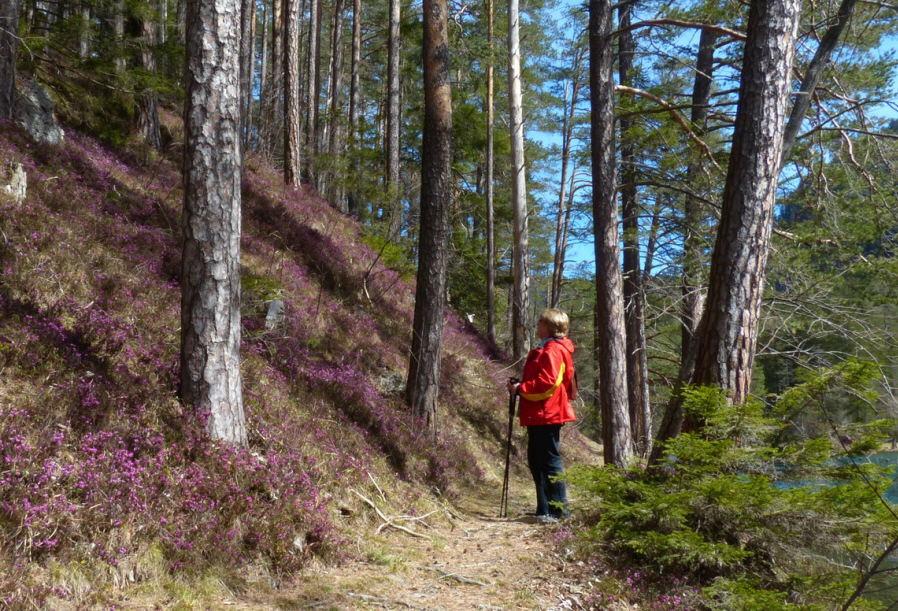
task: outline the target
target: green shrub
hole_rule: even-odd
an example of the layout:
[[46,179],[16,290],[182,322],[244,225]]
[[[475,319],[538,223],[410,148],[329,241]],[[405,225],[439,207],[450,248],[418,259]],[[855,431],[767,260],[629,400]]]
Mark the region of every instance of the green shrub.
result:
[[[637,566],[653,575],[679,575],[702,587],[703,607],[752,610],[832,608],[854,590],[858,573],[842,568],[862,555],[875,557],[884,544],[898,537],[898,521],[879,497],[891,481],[877,465],[856,463],[857,450],[880,449],[884,431],[894,424],[881,422],[853,426],[855,441],[849,454],[827,437],[806,439],[782,435],[783,419],[765,417],[761,403],[732,406],[718,388],[688,388],[684,407],[695,422],[704,422],[699,432],[685,433],[666,442],[666,458],[650,469],[578,468],[570,470],[566,479],[577,488],[585,527],[580,538],[580,551],[587,556],[603,555],[627,566]],[[865,376],[822,373],[828,384],[861,384]],[[821,397],[819,377],[807,380],[805,397]],[[783,478],[799,477],[804,485],[777,483]],[[772,412],[777,417],[789,411],[787,406],[775,406]],[[783,396],[794,405],[800,390]]]

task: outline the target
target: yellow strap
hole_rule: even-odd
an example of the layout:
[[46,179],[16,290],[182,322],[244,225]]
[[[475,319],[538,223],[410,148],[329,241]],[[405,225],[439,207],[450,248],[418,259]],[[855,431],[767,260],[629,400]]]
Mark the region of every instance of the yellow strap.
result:
[[563,359],[562,361],[558,377],[554,385],[546,392],[539,394],[531,394],[519,393],[521,397],[530,401],[541,401],[547,399],[553,395],[557,389],[562,383],[564,374],[566,369]]

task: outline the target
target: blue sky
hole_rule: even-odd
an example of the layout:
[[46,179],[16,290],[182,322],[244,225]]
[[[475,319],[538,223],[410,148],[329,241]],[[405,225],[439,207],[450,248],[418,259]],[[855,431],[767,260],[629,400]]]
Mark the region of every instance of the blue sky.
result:
[[[572,243],[569,246],[566,268],[568,274],[576,270],[578,266],[585,263],[591,268],[594,263],[594,246],[591,240],[586,242]],[[898,118],[898,94],[892,97],[891,104],[884,104],[868,109],[869,114],[875,117],[888,118]],[[560,147],[561,141],[561,133],[553,133],[529,131],[528,138],[538,141],[547,146],[555,145]],[[884,43],[879,50],[881,54],[898,52],[898,33],[884,39]],[[684,32],[683,39],[683,45],[697,46],[698,34],[694,32]],[[898,87],[898,66],[893,71],[891,89],[894,93]],[[553,182],[558,182],[560,175],[560,161],[555,171]],[[562,4],[581,4],[581,2],[572,2],[568,0],[562,0]],[[555,205],[551,195],[545,196]],[[557,198],[557,192],[553,197]]]

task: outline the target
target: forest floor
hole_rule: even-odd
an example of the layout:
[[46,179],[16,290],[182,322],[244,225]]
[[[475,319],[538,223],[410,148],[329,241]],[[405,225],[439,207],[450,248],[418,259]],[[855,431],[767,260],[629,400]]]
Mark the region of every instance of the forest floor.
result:
[[315,561],[289,584],[274,585],[269,574],[236,583],[225,577],[200,594],[193,583],[178,591],[170,588],[161,601],[158,596],[125,598],[117,607],[131,609],[170,609],[283,610],[406,609],[436,611],[561,610],[602,609],[617,611],[636,609],[623,601],[598,605],[590,604],[588,580],[593,576],[572,555],[566,544],[572,523],[540,524],[528,515],[533,495],[524,479],[514,479],[508,520],[497,518],[499,489],[479,487],[465,491],[451,506],[437,503],[434,513],[414,518],[389,514],[385,496],[369,498],[353,493],[358,502],[347,519],[352,520],[355,539],[345,541],[345,560],[335,564]]
[[[584,609],[586,592],[580,584],[584,578],[582,565],[569,559],[561,542],[565,535],[565,524],[544,525],[527,516],[500,519],[496,517],[498,507],[487,506],[487,499],[466,495],[451,509],[445,508],[427,529],[428,519],[401,523],[422,536],[414,536],[390,526],[377,532],[384,519],[372,526],[373,536],[360,537],[353,547],[352,558],[337,566],[316,566],[306,571],[294,585],[277,591],[247,593],[222,601],[229,609],[346,609],[358,608],[455,610]],[[512,513],[524,514],[523,503],[513,502]]]

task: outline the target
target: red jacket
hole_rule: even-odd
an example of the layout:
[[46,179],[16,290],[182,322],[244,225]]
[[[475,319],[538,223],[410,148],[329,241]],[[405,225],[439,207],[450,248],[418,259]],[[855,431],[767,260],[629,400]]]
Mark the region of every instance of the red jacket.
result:
[[545,346],[531,350],[528,355],[518,393],[520,397],[520,426],[559,424],[576,420],[569,398],[573,390],[573,380],[574,368],[572,356],[575,349],[573,344],[568,337],[548,341]]

